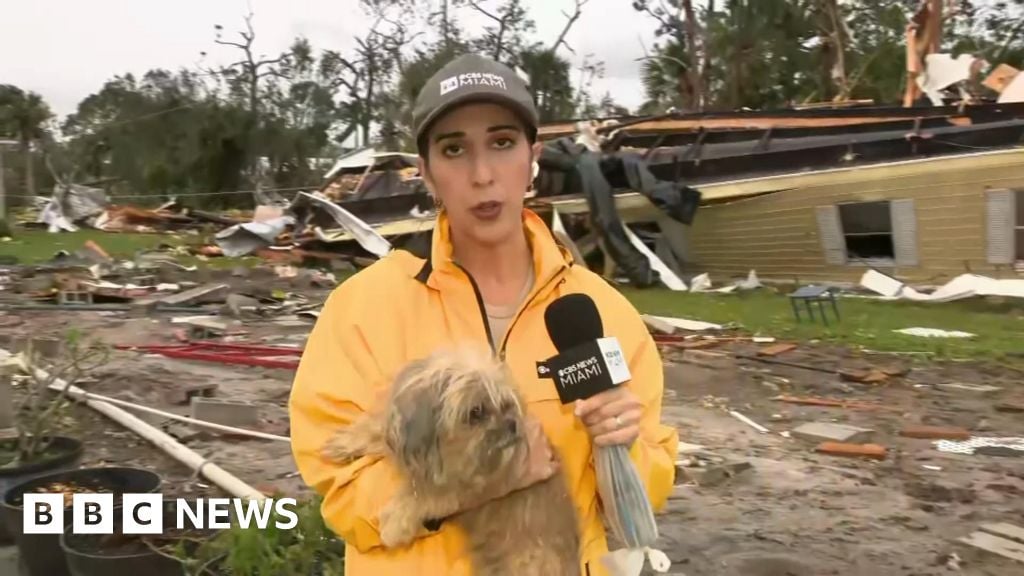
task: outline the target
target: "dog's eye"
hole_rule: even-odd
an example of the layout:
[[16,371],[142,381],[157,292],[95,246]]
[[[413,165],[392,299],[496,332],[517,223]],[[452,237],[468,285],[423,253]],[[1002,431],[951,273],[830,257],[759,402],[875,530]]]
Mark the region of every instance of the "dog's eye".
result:
[[486,413],[484,406],[480,405],[476,405],[471,408],[468,414],[468,421],[472,424],[478,423],[482,421]]

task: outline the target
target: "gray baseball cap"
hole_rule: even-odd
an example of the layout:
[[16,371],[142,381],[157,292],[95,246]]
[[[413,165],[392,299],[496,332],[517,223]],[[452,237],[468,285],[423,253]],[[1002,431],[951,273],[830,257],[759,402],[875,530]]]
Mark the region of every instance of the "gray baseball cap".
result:
[[457,105],[469,102],[485,101],[508,106],[527,124],[528,129],[536,129],[540,119],[534,101],[525,81],[509,67],[491,59],[473,54],[468,54],[457,58],[446,65],[428,80],[418,95],[413,112],[413,119],[416,141],[420,143],[424,135],[434,121]]

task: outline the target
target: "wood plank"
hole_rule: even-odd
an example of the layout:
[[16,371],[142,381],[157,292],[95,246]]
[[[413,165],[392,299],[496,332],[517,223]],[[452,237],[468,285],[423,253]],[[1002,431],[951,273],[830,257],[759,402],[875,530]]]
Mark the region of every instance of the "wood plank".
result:
[[980,531],[976,531],[969,535],[958,539],[958,542],[965,544],[979,550],[993,554],[1024,564],[1024,545]]
[[984,524],[980,526],[980,530],[984,532],[1024,544],[1024,528],[1007,523],[996,523],[992,524]]

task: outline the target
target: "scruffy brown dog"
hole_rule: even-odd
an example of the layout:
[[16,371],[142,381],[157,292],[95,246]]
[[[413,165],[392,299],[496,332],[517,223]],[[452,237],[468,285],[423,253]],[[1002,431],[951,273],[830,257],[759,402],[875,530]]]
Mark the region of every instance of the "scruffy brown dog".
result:
[[360,457],[378,455],[391,458],[407,481],[393,500],[380,515],[382,543],[388,547],[404,546],[422,533],[424,520],[446,518],[465,529],[475,574],[494,576],[578,576],[580,545],[576,512],[562,474],[497,499],[490,499],[491,494],[505,494],[528,457],[528,433],[522,401],[505,366],[482,351],[471,348],[439,351],[424,359],[411,362],[396,378],[386,407],[378,413],[368,413],[335,435],[323,449],[327,458],[344,463]]

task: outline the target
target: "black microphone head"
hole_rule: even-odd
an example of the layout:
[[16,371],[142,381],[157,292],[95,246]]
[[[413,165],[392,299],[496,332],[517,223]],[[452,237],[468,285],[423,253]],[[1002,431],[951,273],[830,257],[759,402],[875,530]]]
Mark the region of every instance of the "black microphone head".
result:
[[573,293],[561,297],[552,302],[545,311],[545,323],[549,336],[559,352],[564,351],[588,341],[594,341],[604,336],[603,326],[599,312],[592,298],[585,294],[579,293]]

